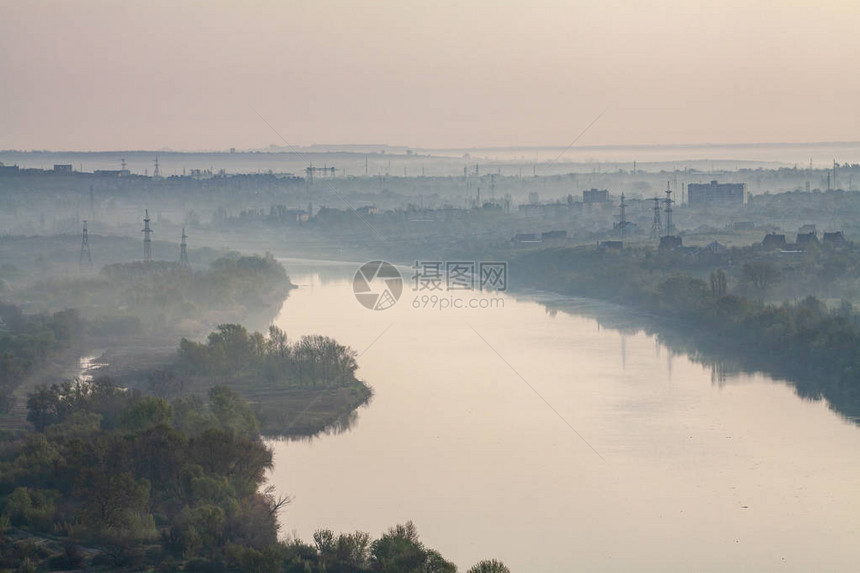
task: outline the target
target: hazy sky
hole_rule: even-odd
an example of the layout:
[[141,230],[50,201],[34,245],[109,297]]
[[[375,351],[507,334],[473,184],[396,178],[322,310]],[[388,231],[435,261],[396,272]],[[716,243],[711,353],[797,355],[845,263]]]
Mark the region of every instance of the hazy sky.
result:
[[805,141],[852,141],[860,139],[860,3],[855,0],[702,0],[487,1],[409,0],[237,2],[201,1],[48,2],[0,0],[0,149],[195,149],[256,148],[282,143],[253,110],[260,112],[292,146],[319,143],[384,143],[429,147],[462,146],[566,145],[605,108],[609,110],[578,143],[583,145],[606,144]]

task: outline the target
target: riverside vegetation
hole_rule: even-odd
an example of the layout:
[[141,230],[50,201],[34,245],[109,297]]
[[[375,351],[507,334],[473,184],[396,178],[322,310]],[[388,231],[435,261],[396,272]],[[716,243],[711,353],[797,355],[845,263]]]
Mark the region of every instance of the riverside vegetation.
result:
[[[220,325],[201,343],[184,337],[168,366],[150,370],[143,383],[129,386],[109,377],[36,386],[25,396],[27,420],[33,431],[7,431],[0,443],[0,571],[89,570],[333,572],[338,571],[454,572],[457,567],[421,542],[413,523],[398,524],[375,539],[363,532],[341,534],[319,529],[310,544],[297,539],[278,540],[278,515],[290,502],[265,485],[265,472],[272,467],[272,454],[261,435],[303,436],[349,426],[356,408],[371,397],[371,388],[355,378],[356,352],[325,336],[308,336],[290,342],[284,332],[272,326],[266,335],[230,323]],[[162,315],[168,326],[223,297],[271,309],[289,281],[282,267],[272,257],[227,257],[194,277],[179,265],[131,263],[106,267],[99,277],[81,280],[99,282],[113,300],[123,301],[132,319],[152,308],[164,296],[180,302]],[[110,336],[127,345],[144,325],[132,320],[132,332],[123,321],[96,313],[85,319],[75,310],[26,315],[15,305],[1,306],[0,350],[4,403],[14,403],[13,391],[59,353],[91,337]],[[469,571],[504,573],[508,568],[493,560],[479,563]],[[62,294],[62,288],[46,283],[37,292],[77,297],[87,289]],[[157,297],[136,291],[139,280],[161,294]],[[44,309],[58,303],[43,295]]]
[[[457,567],[421,542],[412,523],[395,526],[375,540],[366,533],[336,534],[328,530],[317,530],[310,545],[297,539],[278,541],[278,514],[290,501],[265,487],[265,472],[272,467],[272,452],[261,440],[253,410],[234,390],[220,385],[210,389],[205,400],[184,395],[172,401],[115,386],[110,379],[103,378],[87,383],[76,382],[41,388],[29,398],[28,405],[35,431],[2,443],[0,458],[0,570],[21,571],[87,569],[96,570],[312,572],[455,572]],[[502,573],[508,570],[498,561],[482,561],[469,571]]]
[[[62,377],[63,369],[43,369],[55,362],[64,363],[66,373],[87,348],[120,349],[124,361],[146,366],[165,360],[180,337],[205,335],[213,325],[238,318],[268,322],[277,311],[292,286],[283,267],[271,256],[228,254],[212,260],[207,270],[193,270],[189,267],[162,261],[107,264],[99,273],[49,278],[33,278],[32,273],[18,277],[13,288],[6,290],[0,303],[0,426],[20,428],[24,415],[22,404],[26,393],[41,375]],[[115,370],[124,367],[120,359]]]
[[779,272],[764,261],[737,261],[744,253],[727,254],[721,262],[733,265],[734,274],[713,265],[701,265],[691,272],[680,272],[676,254],[662,254],[646,248],[603,250],[591,247],[540,249],[521,254],[511,263],[523,286],[533,286],[565,294],[590,297],[629,305],[660,319],[661,330],[681,333],[696,348],[690,353],[701,361],[703,355],[728,354],[745,368],[762,370],[792,380],[800,395],[811,398],[826,398],[832,408],[850,418],[860,416],[860,321],[849,301],[831,307],[811,295],[794,302],[764,302],[763,289]]

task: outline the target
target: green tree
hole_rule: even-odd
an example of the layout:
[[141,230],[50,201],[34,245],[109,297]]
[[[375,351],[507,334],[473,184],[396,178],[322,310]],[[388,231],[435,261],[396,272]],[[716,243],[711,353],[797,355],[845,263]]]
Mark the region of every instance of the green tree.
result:
[[28,396],[27,405],[28,410],[27,421],[32,423],[37,432],[42,432],[48,426],[59,421],[60,415],[60,411],[59,388],[55,385],[49,387],[42,385],[37,387],[35,391]]
[[215,386],[209,392],[209,406],[221,429],[233,432],[237,435],[252,438],[256,437],[259,432],[259,425],[255,415],[248,404],[231,388],[224,386]]
[[172,408],[166,400],[152,396],[144,396],[131,405],[131,407],[125,410],[120,417],[120,425],[127,430],[142,430],[153,426],[169,424],[172,418]]
[[741,271],[742,278],[745,282],[753,287],[758,293],[763,295],[766,291],[780,280],[781,276],[777,268],[771,263],[764,261],[750,261],[743,264]]
[[510,573],[510,569],[501,562],[494,559],[490,560],[483,560],[476,564],[467,571],[467,573]]
[[371,567],[373,571],[388,573],[453,573],[457,570],[454,564],[446,561],[435,551],[427,549],[420,541],[414,524],[410,521],[404,524],[399,524],[392,528],[381,537],[371,544]]

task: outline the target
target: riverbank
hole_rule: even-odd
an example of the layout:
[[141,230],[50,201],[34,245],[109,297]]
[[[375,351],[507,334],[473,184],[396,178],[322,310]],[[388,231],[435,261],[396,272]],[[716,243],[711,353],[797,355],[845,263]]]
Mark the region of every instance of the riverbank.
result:
[[711,273],[711,284],[692,276],[661,268],[659,262],[646,262],[649,255],[635,252],[613,252],[592,247],[541,250],[523,254],[510,263],[519,285],[574,296],[583,296],[624,305],[657,318],[651,330],[669,345],[680,349],[694,360],[720,370],[758,371],[791,382],[800,396],[814,399],[825,398],[833,409],[848,418],[856,421],[860,415],[860,327],[857,316],[849,304],[833,310],[812,296],[796,303],[770,304],[727,292],[718,270]]
[[[179,380],[171,372],[176,369],[178,344],[174,346],[161,346],[154,339],[137,344],[112,348],[94,358],[92,369],[75,373],[92,377],[107,377],[120,386],[137,389],[145,393],[154,392],[163,397],[174,397],[180,394],[204,396],[213,385],[221,384],[233,388],[252,408],[260,424],[260,433],[267,438],[303,438],[331,432],[338,433],[348,430],[357,416],[357,409],[369,403],[373,395],[371,387],[358,380],[352,380],[342,387],[294,388],[277,385],[258,377],[215,377],[178,375],[183,379]],[[26,409],[24,404],[18,425],[22,430],[29,426],[24,420]],[[163,382],[165,374],[175,377],[167,386]],[[49,379],[42,377],[42,384]]]

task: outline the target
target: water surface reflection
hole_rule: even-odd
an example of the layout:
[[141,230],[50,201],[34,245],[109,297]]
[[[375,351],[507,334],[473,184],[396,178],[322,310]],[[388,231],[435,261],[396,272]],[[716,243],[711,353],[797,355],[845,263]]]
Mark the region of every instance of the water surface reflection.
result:
[[[351,297],[351,265],[304,268],[286,262],[297,288],[287,299],[276,323],[293,337],[316,332],[331,336],[361,352],[359,376],[375,388],[374,404],[360,411],[351,431],[306,442],[274,442],[276,467],[271,477],[279,492],[296,498],[282,516],[283,530],[309,540],[315,529],[364,530],[376,535],[395,523],[414,520],[424,541],[465,568],[482,558],[498,557],[516,571],[629,570],[764,571],[853,570],[860,554],[856,530],[860,514],[860,431],[830,410],[824,401],[800,400],[791,387],[760,374],[720,373],[722,383],[712,384],[712,369],[666,347],[657,337],[634,326],[623,328],[624,309],[587,301],[566,300],[571,308],[546,307],[547,300],[507,297],[504,309],[423,312],[402,304],[382,313],[366,310]],[[559,417],[569,422],[606,461],[602,461]],[[529,384],[559,413],[558,417],[531,389]]]

